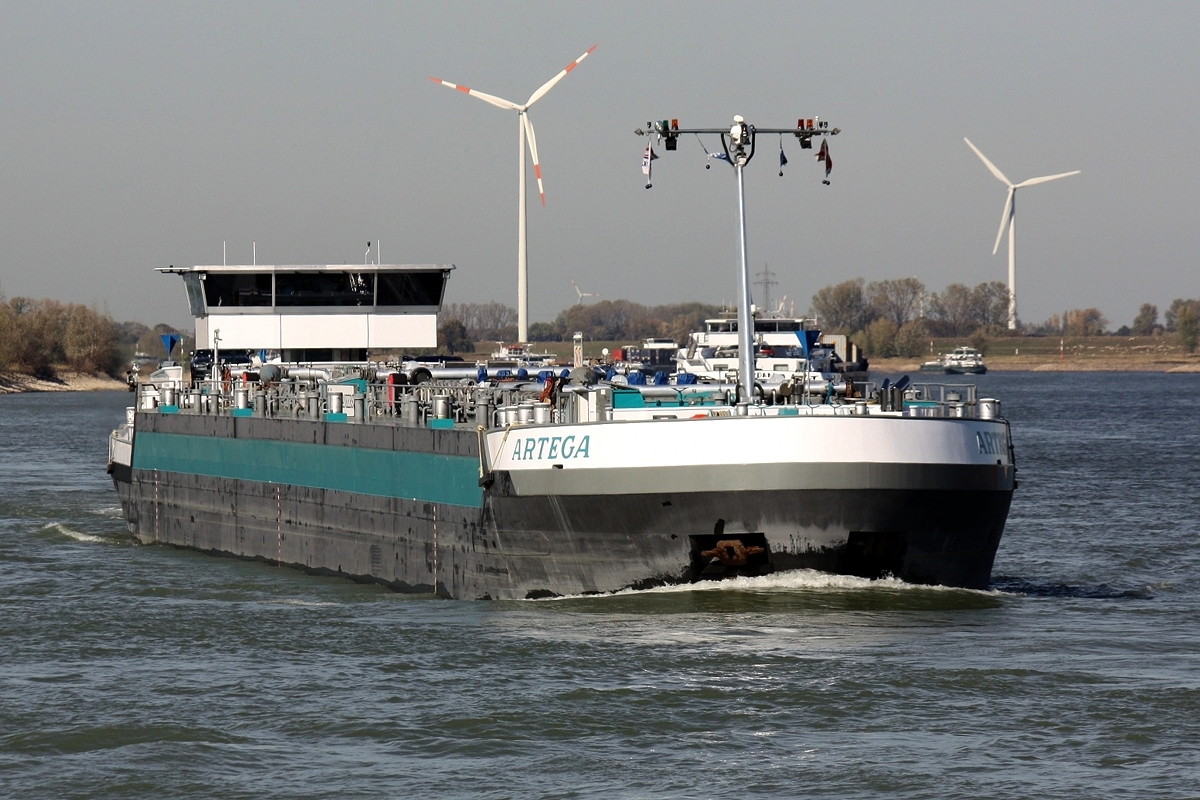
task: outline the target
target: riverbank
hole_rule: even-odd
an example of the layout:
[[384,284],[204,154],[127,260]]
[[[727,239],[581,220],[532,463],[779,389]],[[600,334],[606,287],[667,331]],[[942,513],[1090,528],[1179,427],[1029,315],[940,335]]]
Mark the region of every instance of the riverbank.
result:
[[27,374],[12,372],[0,372],[0,394],[31,392],[70,392],[120,390],[128,388],[125,382],[104,374],[96,375],[63,370],[54,379],[41,379]]
[[[1120,337],[1114,336],[1080,337],[1027,337],[1000,337],[989,340],[984,349],[987,366],[992,371],[1076,372],[1153,372],[1157,373],[1200,372],[1200,354],[1186,354],[1173,336]],[[941,338],[931,341],[930,353],[914,358],[870,358],[871,371],[881,373],[914,373],[919,371],[921,364],[968,342],[966,338]],[[637,343],[625,341],[593,341],[584,343],[584,358],[602,360],[606,349],[610,352],[621,347],[636,347]],[[560,363],[570,363],[572,342],[545,342],[532,344],[531,349],[556,354]],[[479,342],[476,353],[462,354],[466,360],[487,359],[494,343]]]
[[[988,343],[985,358],[989,371],[1195,373],[1200,371],[1200,354],[1187,354],[1181,348],[1158,337],[1123,338],[1107,337],[1093,337],[1086,339],[1066,340],[1061,348],[1058,339],[1025,337],[1021,339],[999,339]],[[924,361],[931,360],[937,355],[929,355],[922,358],[907,358],[871,359],[871,370],[887,373],[916,372]],[[935,352],[947,352],[954,348],[953,340],[943,340]]]
[[[1200,373],[1200,359],[1149,361],[1125,360],[1077,360],[1047,361],[1033,357],[995,357],[989,356],[985,359],[989,372],[1027,371],[1032,372],[1134,372],[1157,373]],[[899,358],[885,359],[871,359],[870,366],[872,372],[887,373],[919,373],[922,362],[918,360]]]

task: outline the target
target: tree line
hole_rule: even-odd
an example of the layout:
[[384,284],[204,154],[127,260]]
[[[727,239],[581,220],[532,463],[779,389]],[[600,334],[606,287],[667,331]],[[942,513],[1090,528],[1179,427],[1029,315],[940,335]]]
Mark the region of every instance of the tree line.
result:
[[[858,278],[821,288],[812,298],[812,311],[827,332],[847,333],[871,355],[878,357],[899,356],[914,357],[923,353],[931,337],[969,337],[973,344],[983,350],[989,337],[1008,335],[1008,287],[1000,281],[986,282],[973,287],[952,283],[939,293],[928,293],[923,283],[914,277],[870,282]],[[1175,299],[1164,316],[1164,326],[1158,323],[1158,307],[1148,303],[1142,305],[1132,327],[1124,325],[1113,334],[1147,336],[1178,332],[1181,344],[1188,353],[1196,351],[1200,300]],[[1017,335],[1058,335],[1081,337],[1108,335],[1109,321],[1098,308],[1066,310],[1039,324],[1028,325],[1017,321]]]
[[109,314],[82,304],[18,297],[7,299],[0,292],[0,370],[14,370],[44,378],[54,378],[56,364],[83,372],[117,374],[130,350],[165,355],[158,333],[177,333],[171,326],[160,324],[150,328],[138,322],[116,323]]
[[[962,337],[983,351],[989,338],[1008,335],[1008,292],[1006,284],[994,280],[971,287],[956,282],[933,294],[915,277],[868,282],[857,278],[824,287],[813,295],[810,313],[826,333],[846,333],[872,357],[915,357],[927,352],[931,338]],[[717,305],[696,302],[649,306],[626,300],[605,300],[589,304],[577,304],[561,311],[553,321],[531,323],[528,334],[532,342],[566,341],[578,330],[590,341],[635,341],[651,337],[669,338],[682,343],[707,320],[727,310]],[[494,302],[445,304],[439,316],[439,343],[450,352],[470,352],[480,341],[516,341],[518,316],[514,308]],[[1200,300],[1175,299],[1159,324],[1158,307],[1143,303],[1133,326],[1122,326],[1113,334],[1146,336],[1177,333],[1186,352],[1196,351],[1196,331],[1200,314]],[[1017,335],[1098,336],[1108,334],[1109,319],[1097,308],[1067,310],[1035,325],[1018,322]]]
[[[589,341],[634,341],[654,337],[669,338],[683,343],[692,331],[702,329],[704,320],[717,316],[722,312],[721,306],[695,302],[649,306],[626,300],[604,300],[586,305],[577,304],[561,311],[552,322],[534,322],[529,327],[529,337],[532,342],[568,341],[578,331]],[[439,315],[439,342],[450,352],[464,352],[473,349],[475,341],[515,341],[517,337],[517,315],[515,309],[494,302],[482,304],[462,303],[446,304]]]

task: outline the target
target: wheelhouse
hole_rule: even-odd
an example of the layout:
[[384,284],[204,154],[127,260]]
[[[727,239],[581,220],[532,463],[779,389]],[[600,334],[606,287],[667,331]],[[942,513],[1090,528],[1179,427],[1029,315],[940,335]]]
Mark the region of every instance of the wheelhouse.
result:
[[437,314],[442,304],[451,265],[222,265],[159,269],[164,273],[180,274],[184,281],[191,313],[195,319],[197,348],[281,351],[285,360],[310,360],[309,356],[342,353],[347,360],[361,360],[370,351],[436,346]]

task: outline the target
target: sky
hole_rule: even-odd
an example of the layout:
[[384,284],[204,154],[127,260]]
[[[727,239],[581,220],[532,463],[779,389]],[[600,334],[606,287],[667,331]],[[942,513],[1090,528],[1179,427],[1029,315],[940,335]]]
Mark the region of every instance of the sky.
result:
[[817,115],[843,131],[830,141],[834,164],[829,187],[811,152],[784,141],[789,166],[778,176],[778,137],[763,137],[745,176],[750,265],[776,273],[772,294],[805,311],[818,288],[850,278],[918,277],[934,292],[948,284],[1008,279],[1005,245],[992,255],[1006,191],[962,141],[967,136],[1013,181],[1079,169],[1082,174],[1018,192],[1017,292],[1020,317],[1033,324],[1070,308],[1099,307],[1115,326],[1131,322],[1141,303],[1199,296],[1200,106],[1200,3],[678,3],[316,3],[294,2],[23,3],[0,1],[0,292],[97,305],[117,318],[191,325],[180,280],[153,272],[156,267],[221,263],[223,241],[228,263],[362,263],[367,240],[381,242],[383,262],[455,264],[446,301],[516,303],[518,116],[430,82],[432,75],[519,102],[594,43],[596,51],[531,109],[548,200],[541,208],[529,165],[530,319],[546,322],[576,299],[571,279],[584,291],[648,304],[735,300],[739,252],[734,170],[707,161],[694,136],[654,162],[653,189],[645,190],[637,128],[652,119],[679,118],[683,127],[727,126],[735,113],[762,127],[785,127]]

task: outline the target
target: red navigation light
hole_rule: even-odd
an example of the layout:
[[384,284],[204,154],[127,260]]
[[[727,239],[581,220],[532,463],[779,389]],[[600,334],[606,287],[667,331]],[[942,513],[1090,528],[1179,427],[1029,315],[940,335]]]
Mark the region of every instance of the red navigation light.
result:
[[676,117],[671,120],[671,130],[678,130],[679,126],[679,121]]

